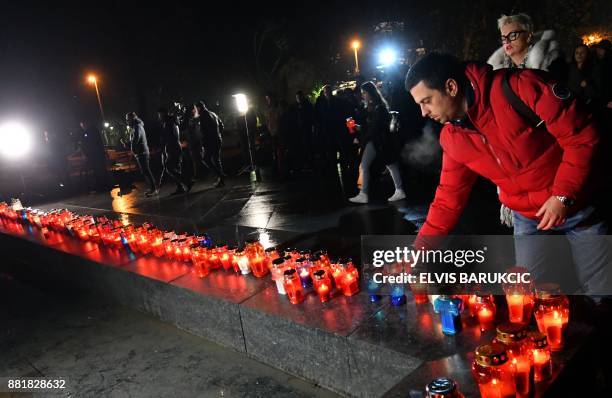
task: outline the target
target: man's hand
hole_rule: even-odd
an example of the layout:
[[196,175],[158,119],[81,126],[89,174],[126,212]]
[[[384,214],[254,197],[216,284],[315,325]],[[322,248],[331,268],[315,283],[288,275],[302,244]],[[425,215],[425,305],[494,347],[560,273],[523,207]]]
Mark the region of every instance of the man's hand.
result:
[[551,196],[541,207],[536,214],[536,217],[541,217],[541,220],[536,229],[543,230],[549,230],[564,223],[566,219],[568,208],[561,203],[555,196]]

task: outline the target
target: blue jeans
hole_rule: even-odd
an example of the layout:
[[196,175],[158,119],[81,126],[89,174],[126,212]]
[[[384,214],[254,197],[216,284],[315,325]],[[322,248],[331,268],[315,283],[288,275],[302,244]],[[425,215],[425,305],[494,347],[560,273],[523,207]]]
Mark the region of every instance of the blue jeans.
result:
[[[577,277],[578,294],[583,293],[593,296],[612,295],[612,251],[610,247],[610,239],[607,235],[607,226],[605,222],[600,220],[585,222],[596,210],[592,207],[587,207],[567,218],[564,224],[547,231],[537,230],[538,221],[523,216],[515,211],[513,216],[516,259],[518,265],[525,266],[532,274],[532,280],[554,282],[564,285],[563,281],[575,282],[574,277]],[[560,248],[559,243],[569,243],[575,275],[565,273],[557,267],[563,260],[563,248]]]

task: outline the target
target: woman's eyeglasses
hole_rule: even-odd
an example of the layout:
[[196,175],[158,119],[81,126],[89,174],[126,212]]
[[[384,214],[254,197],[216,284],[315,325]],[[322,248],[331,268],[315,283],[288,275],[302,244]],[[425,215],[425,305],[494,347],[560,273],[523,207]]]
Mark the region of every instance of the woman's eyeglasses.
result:
[[513,31],[509,33],[506,35],[502,35],[500,36],[500,40],[502,44],[509,43],[515,41],[520,35],[521,34],[526,32],[523,30],[519,30],[517,31]]

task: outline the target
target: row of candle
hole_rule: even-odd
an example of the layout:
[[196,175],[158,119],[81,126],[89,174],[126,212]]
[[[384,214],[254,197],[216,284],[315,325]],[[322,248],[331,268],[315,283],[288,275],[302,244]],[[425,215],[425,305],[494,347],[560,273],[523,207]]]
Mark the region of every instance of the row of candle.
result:
[[270,274],[277,287],[279,294],[286,295],[291,303],[296,304],[302,301],[310,291],[314,291],[322,303],[330,300],[335,291],[345,296],[351,296],[359,292],[359,274],[351,259],[331,261],[326,251],[322,250],[314,253],[292,249],[278,250],[274,248],[265,249],[258,240],[247,241],[244,247],[229,246],[225,244],[212,245],[212,239],[206,234],[197,236],[159,230],[147,222],[139,226],[125,225],[120,220],[110,220],[105,217],[79,216],[67,210],[53,210],[49,212],[12,206],[0,202],[0,217],[14,221],[28,222],[45,230],[49,229],[69,234],[83,241],[90,241],[118,249],[128,249],[135,253],[193,263],[194,272],[201,278],[205,278],[214,270],[221,269],[262,278]]

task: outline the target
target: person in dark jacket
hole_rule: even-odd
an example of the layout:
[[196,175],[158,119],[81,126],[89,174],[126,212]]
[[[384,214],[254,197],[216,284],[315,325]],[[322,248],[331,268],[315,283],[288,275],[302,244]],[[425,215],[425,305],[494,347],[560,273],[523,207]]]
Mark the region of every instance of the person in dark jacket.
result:
[[346,120],[350,115],[350,110],[345,101],[334,95],[330,85],[325,85],[315,104],[315,117],[317,136],[324,153],[327,166],[332,166],[332,170],[336,170],[335,166],[338,151],[340,155],[340,164],[343,176],[347,176],[349,181],[356,180],[357,170],[356,157],[353,151],[352,143],[352,139],[346,126]]
[[292,137],[290,151],[290,156],[296,158],[295,165],[300,168],[306,165],[312,167],[313,163],[313,157],[312,150],[314,142],[313,130],[314,124],[314,107],[308,98],[304,94],[302,90],[296,92],[295,98],[296,100],[292,107],[292,112],[294,127],[291,133]]
[[141,172],[147,184],[149,184],[149,190],[145,192],[145,196],[149,197],[159,193],[155,183],[155,179],[150,168],[150,154],[145,130],[143,121],[139,118],[135,112],[130,112],[126,114],[126,122],[129,128],[130,148],[135,158]]
[[406,198],[398,164],[399,148],[391,135],[390,128],[391,116],[386,102],[373,82],[364,82],[360,88],[364,99],[367,103],[367,114],[365,124],[359,127],[359,140],[362,150],[361,170],[362,174],[362,183],[361,190],[358,195],[349,199],[352,203],[369,203],[368,191],[371,178],[370,169],[375,159],[379,156],[383,157],[385,164],[391,175],[395,186],[395,193],[387,200],[396,201]]
[[602,78],[603,77],[598,65],[591,60],[588,46],[584,44],[580,44],[575,47],[574,57],[568,68],[568,79],[567,84],[572,93],[583,102],[592,106],[597,109],[601,100],[602,88],[603,83]]
[[224,124],[217,114],[209,110],[202,100],[196,104],[197,110],[199,115],[203,149],[202,154],[202,163],[216,174],[217,180],[213,186],[220,187],[224,186],[224,176],[221,158],[222,134],[224,128]]
[[[178,119],[175,116],[169,113],[167,109],[162,107],[158,109],[158,119],[161,125],[160,143],[162,152],[162,160],[163,170],[162,174],[168,175],[176,184],[177,188],[171,195],[175,195],[187,192],[192,188],[192,182],[186,178],[182,172],[182,149],[180,144]],[[161,186],[161,176],[159,184]]]

